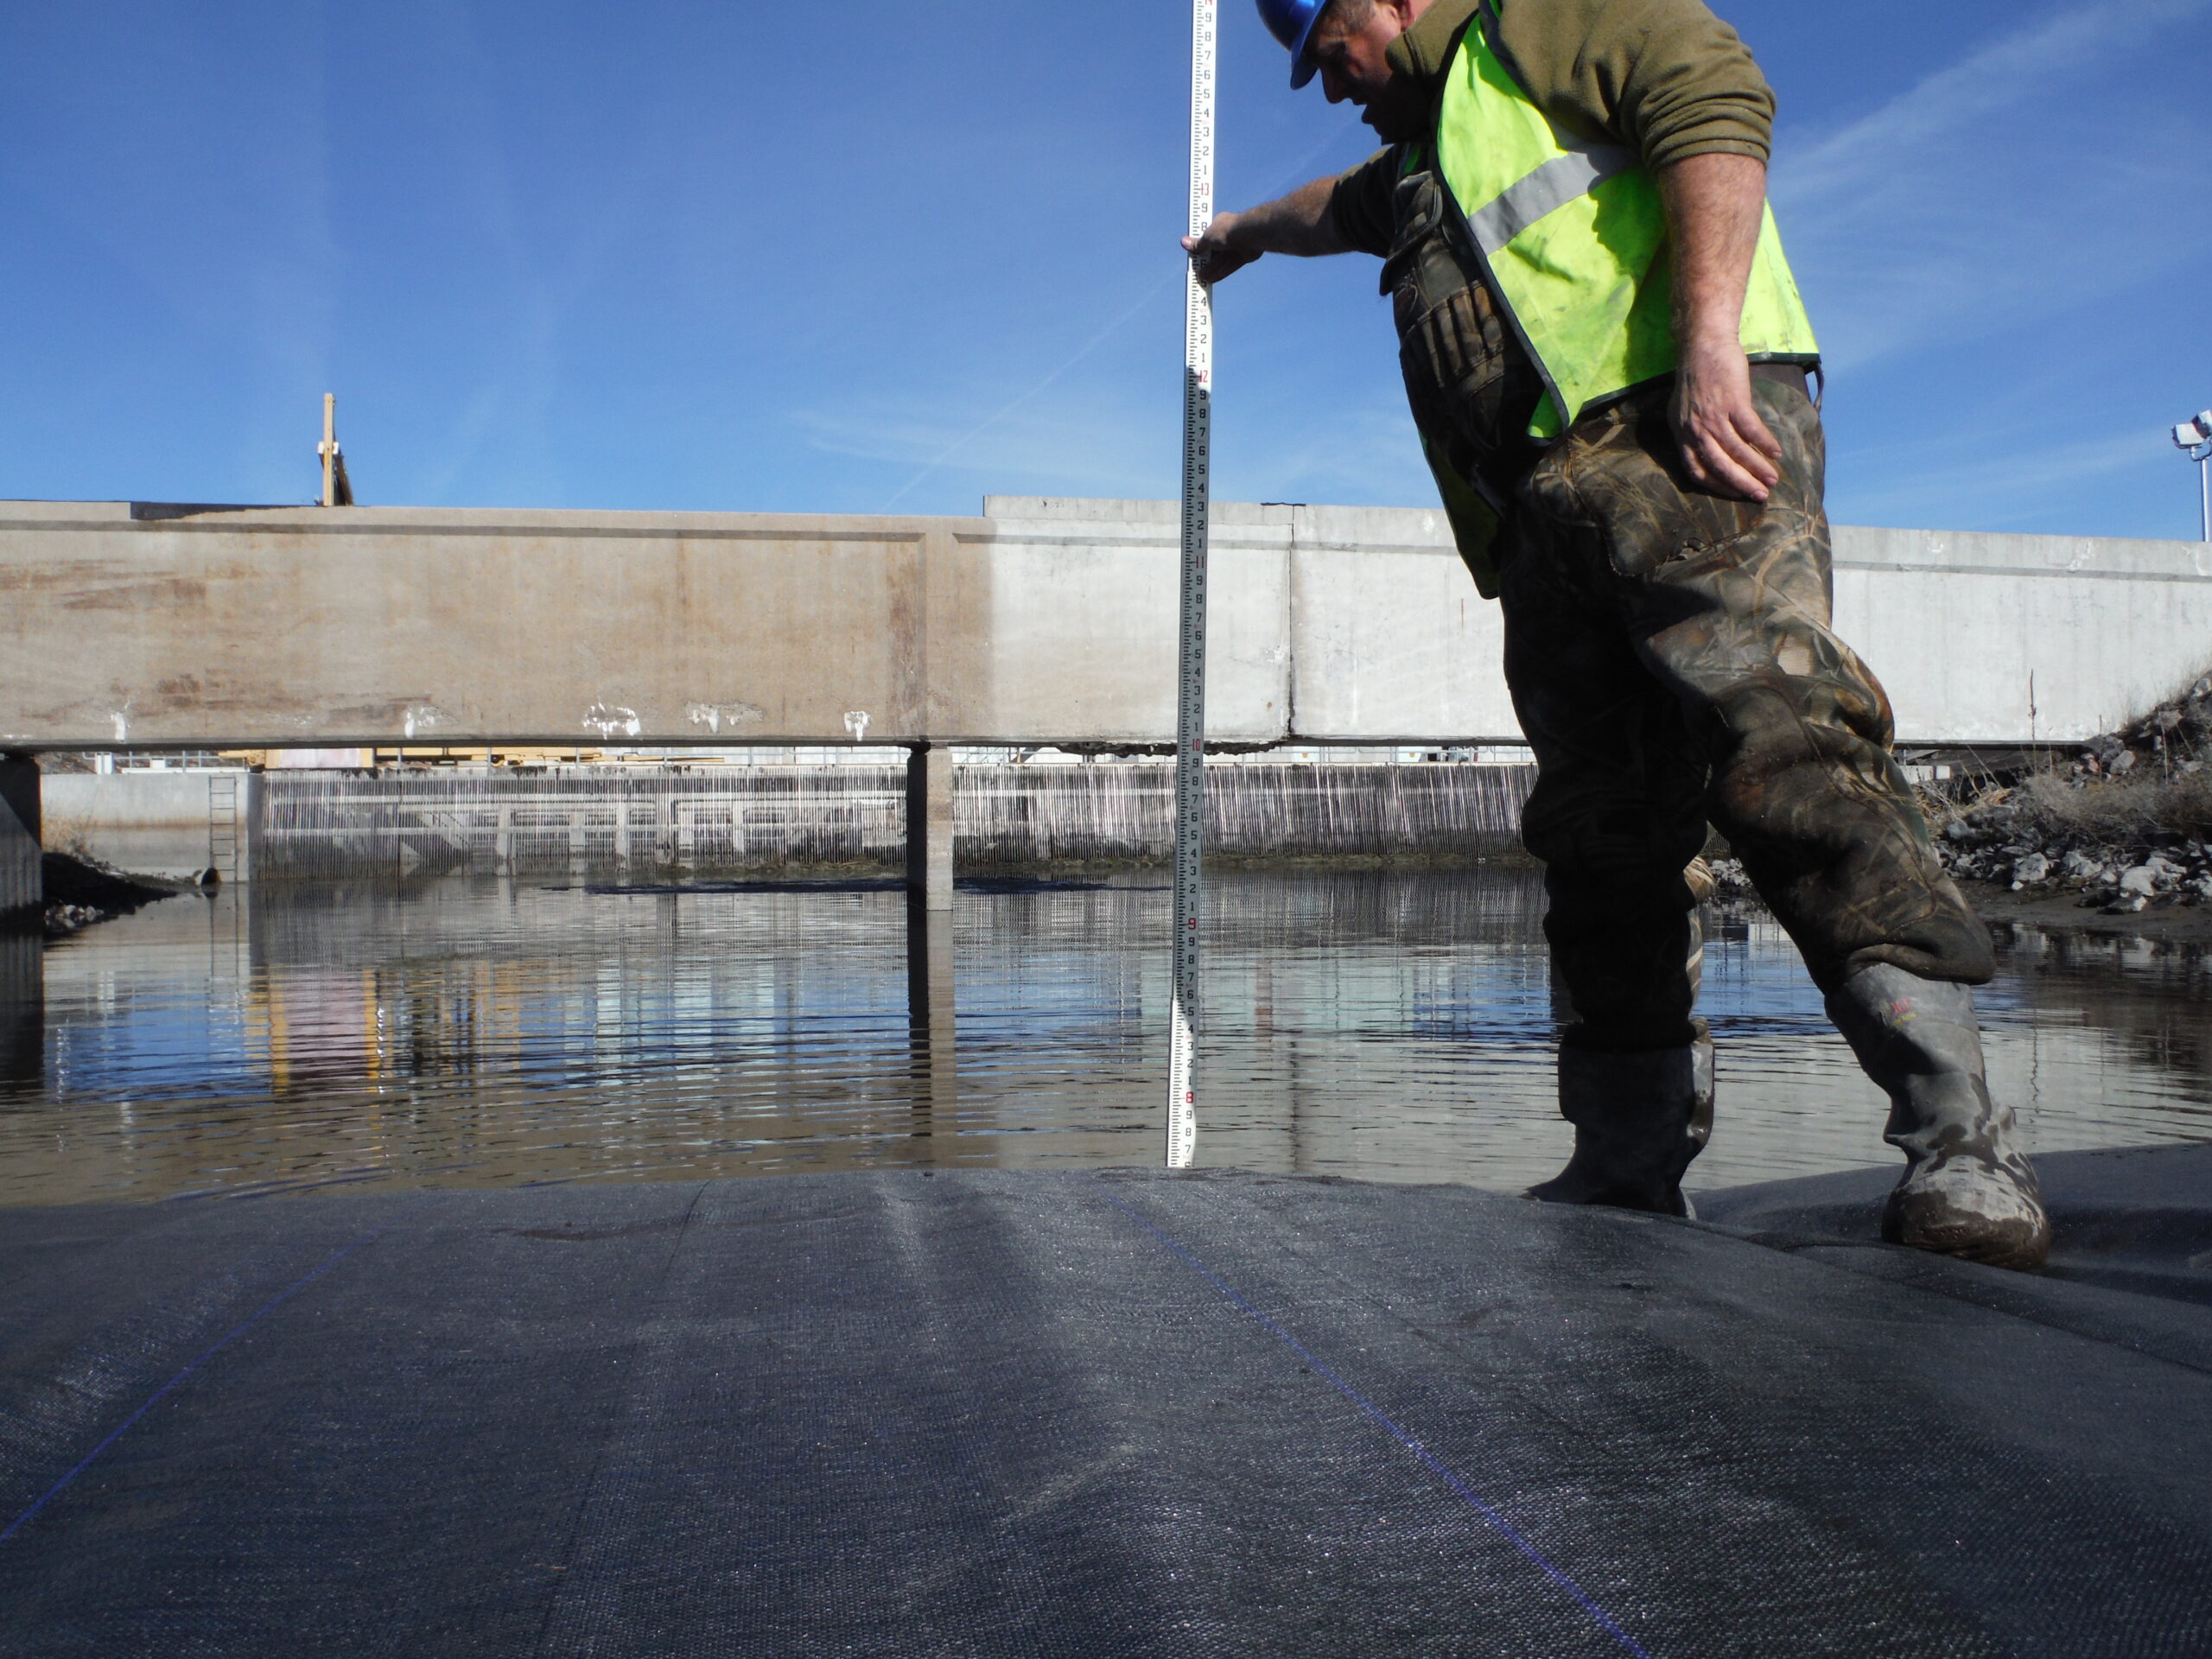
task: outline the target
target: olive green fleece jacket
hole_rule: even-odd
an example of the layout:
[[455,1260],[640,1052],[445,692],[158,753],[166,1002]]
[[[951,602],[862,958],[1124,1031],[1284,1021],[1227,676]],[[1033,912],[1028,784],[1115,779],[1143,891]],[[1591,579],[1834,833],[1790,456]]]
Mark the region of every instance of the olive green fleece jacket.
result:
[[[1517,79],[1557,126],[1577,136],[1630,143],[1653,168],[1703,153],[1733,153],[1768,160],[1775,101],[1771,92],[1741,38],[1698,0],[1503,0],[1497,4],[1501,44]],[[1341,176],[1330,209],[1338,235],[1346,248],[1386,257],[1392,250],[1391,191],[1400,170],[1395,150],[1385,150]],[[1440,107],[1456,44],[1478,10],[1478,0],[1435,0],[1388,49],[1391,66],[1421,83],[1433,112]]]

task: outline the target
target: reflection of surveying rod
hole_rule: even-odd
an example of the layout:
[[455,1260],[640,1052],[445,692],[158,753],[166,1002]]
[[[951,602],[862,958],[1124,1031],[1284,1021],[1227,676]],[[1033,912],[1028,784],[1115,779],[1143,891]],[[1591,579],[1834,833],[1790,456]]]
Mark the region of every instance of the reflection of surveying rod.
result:
[[[1194,1047],[1199,1024],[1199,924],[1205,790],[1204,766],[1206,591],[1210,511],[1210,440],[1212,353],[1211,296],[1193,266],[1186,278],[1186,346],[1181,543],[1179,719],[1175,791],[1173,974],[1166,1158],[1168,1167],[1188,1167],[1193,1160],[1196,1135]],[[1202,235],[1212,219],[1216,54],[1216,0],[1193,0],[1190,215],[1190,234]]]
[[354,498],[334,429],[334,394],[326,394],[324,401],[323,438],[317,450],[321,461],[322,480],[321,503],[322,506],[354,505]]

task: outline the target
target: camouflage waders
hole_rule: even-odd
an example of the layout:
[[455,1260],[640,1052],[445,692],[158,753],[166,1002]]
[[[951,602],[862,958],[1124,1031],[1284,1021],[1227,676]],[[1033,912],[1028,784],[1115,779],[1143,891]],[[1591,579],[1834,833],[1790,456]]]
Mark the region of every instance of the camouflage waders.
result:
[[1909,1166],[1883,1217],[1891,1240],[2015,1268],[2039,1262],[2050,1236],[2031,1167],[2012,1146],[2012,1116],[1988,1093],[1968,987],[1994,972],[1988,937],[1936,861],[1926,824],[1890,751],[1891,714],[1878,683],[1832,630],[1822,434],[1801,371],[1753,367],[1757,405],[1783,447],[1782,479],[1764,505],[1715,496],[1687,480],[1668,416],[1672,383],[1655,384],[1587,415],[1548,449],[1528,439],[1546,389],[1511,318],[1458,246],[1430,145],[1396,145],[1337,181],[1330,211],[1343,245],[1382,255],[1381,290],[1392,299],[1408,402],[1462,553],[1479,589],[1504,604],[1507,677],[1541,774],[1524,816],[1523,842],[1547,865],[1554,982],[1571,1004],[1559,1061],[1560,1110],[1576,1132],[1570,1163],[1529,1197],[1682,1215],[1691,1209],[1680,1184],[1713,1125],[1716,1057],[1694,1007],[1700,954],[1688,867],[1718,826],[1795,942],[1869,1076],[1891,1099],[1888,1137]]
[[1893,726],[1886,696],[1867,668],[1829,629],[1832,584],[1823,488],[1824,445],[1816,410],[1799,387],[1764,376],[1753,381],[1759,411],[1783,447],[1782,479],[1764,505],[1704,493],[1683,475],[1668,414],[1671,387],[1650,387],[1583,419],[1522,478],[1502,550],[1507,677],[1541,774],[1524,814],[1523,842],[1548,867],[1548,938],[1579,1019],[1567,1046],[1613,1052],[1675,1049],[1695,1042],[1693,898],[1683,874],[1713,824],[1726,836],[1826,994],[1861,968],[1885,963],[1926,979],[1979,984],[1994,972],[1988,935],[1937,862],[1925,822],[1889,748]]

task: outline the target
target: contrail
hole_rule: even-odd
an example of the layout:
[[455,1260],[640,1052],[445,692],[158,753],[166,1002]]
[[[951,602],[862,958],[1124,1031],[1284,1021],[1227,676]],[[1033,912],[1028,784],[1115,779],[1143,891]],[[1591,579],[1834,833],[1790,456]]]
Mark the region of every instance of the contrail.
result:
[[[1168,289],[1181,285],[1185,273],[1179,266],[1145,292],[1133,305],[1122,312],[1046,375],[950,443],[881,504],[879,512],[888,512],[895,504],[944,466],[956,454],[1047,388],[1152,304]],[[1332,133],[1300,158],[1277,185],[1278,192],[1306,181],[1306,169],[1341,140],[1342,132]]]
[[883,503],[880,511],[887,512],[903,497],[941,467],[957,452],[1045,390],[1151,304],[1172,284],[1181,283],[1182,274],[1179,270],[1154,285],[1136,302],[1049,373],[953,442]]

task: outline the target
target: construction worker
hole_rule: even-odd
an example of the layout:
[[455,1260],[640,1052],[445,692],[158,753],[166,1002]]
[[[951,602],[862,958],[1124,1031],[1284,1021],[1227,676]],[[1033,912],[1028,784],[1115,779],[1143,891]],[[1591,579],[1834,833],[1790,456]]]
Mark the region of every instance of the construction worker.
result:
[[2040,1264],[2050,1238],[2033,1170],[2014,1147],[2012,1116],[1987,1090],[1971,989],[1995,971],[1988,935],[1935,857],[1928,827],[1891,753],[1892,713],[1875,677],[1834,632],[1815,340],[1764,197],[1774,99],[1746,48],[1700,0],[1258,0],[1265,24],[1291,54],[1294,89],[1319,76],[1330,102],[1352,101],[1388,147],[1360,166],[1243,213],[1223,213],[1185,246],[1209,283],[1266,254],[1380,256],[1414,422],[1475,583],[1504,606],[1506,675],[1541,773],[1524,816],[1524,843],[1547,867],[1548,940],[1574,1012],[1559,1052],[1560,1109],[1576,1130],[1572,1161],[1531,1198],[1685,1215],[1681,1179],[1711,1131],[1713,1065],[1710,1033],[1696,1017],[1695,899],[1686,872],[1716,826],[1800,950],[1836,1024],[1892,1105],[1885,1137],[1908,1160],[1882,1219],[1889,1240],[2015,1268]]

